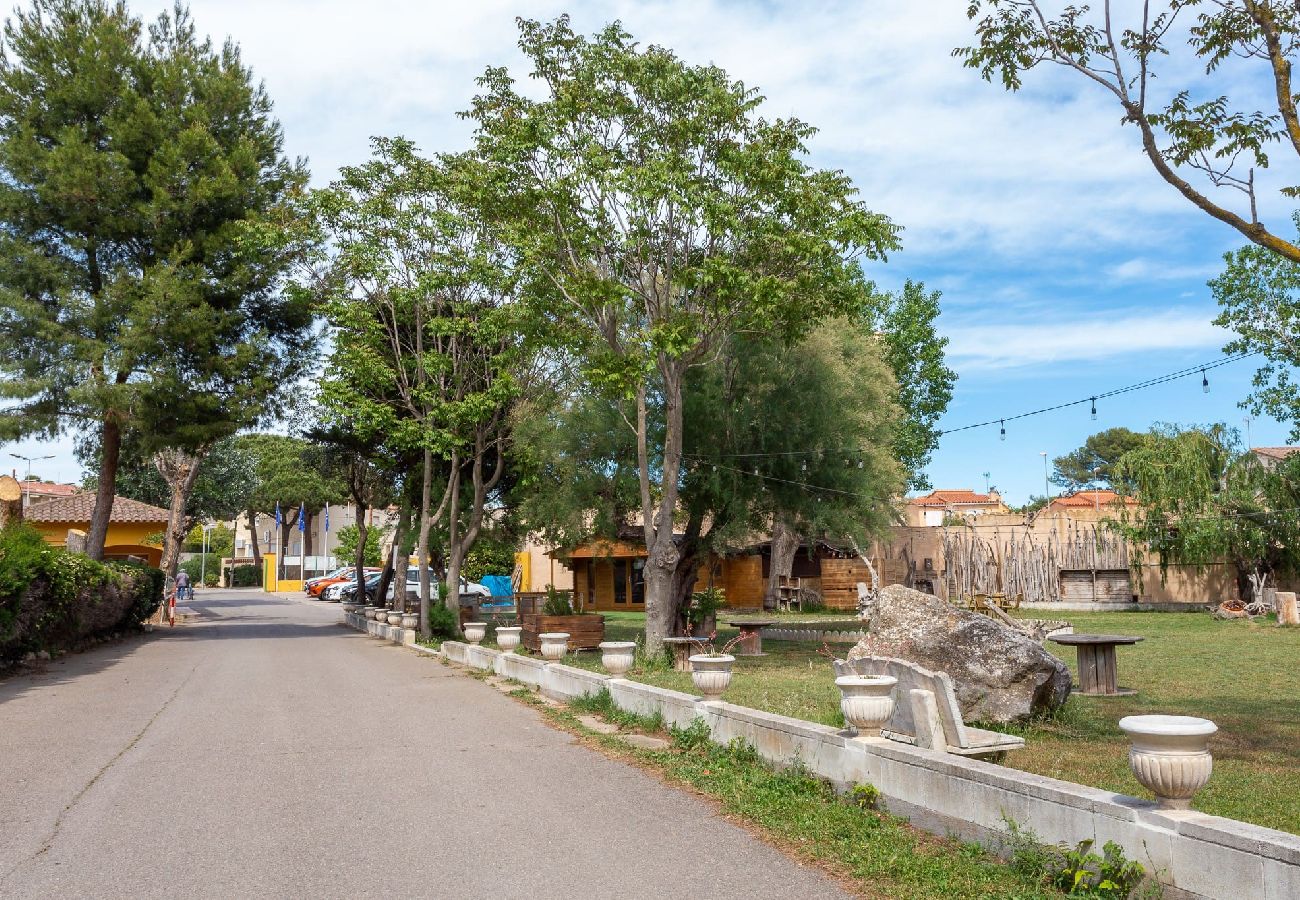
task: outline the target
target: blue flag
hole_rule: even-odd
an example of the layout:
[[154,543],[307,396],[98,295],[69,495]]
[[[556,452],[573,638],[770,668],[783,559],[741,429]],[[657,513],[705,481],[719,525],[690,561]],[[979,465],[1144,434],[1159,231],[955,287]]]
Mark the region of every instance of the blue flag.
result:
[[298,513],[297,527],[300,533],[305,531],[305,504],[300,504],[300,509]]
[[278,529],[282,526],[282,519],[280,503],[277,500],[275,511],[275,522]]

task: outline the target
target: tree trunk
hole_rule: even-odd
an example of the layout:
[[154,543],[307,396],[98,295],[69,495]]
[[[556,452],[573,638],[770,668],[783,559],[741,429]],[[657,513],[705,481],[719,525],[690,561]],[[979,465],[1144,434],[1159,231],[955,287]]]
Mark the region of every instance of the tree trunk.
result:
[[420,634],[426,638],[431,636],[429,617],[431,605],[431,585],[429,567],[429,534],[432,526],[431,503],[433,468],[432,451],[426,447],[423,456],[419,528],[417,548],[417,562],[419,569]]
[[103,420],[101,459],[95,505],[91,515],[87,537],[85,553],[91,559],[102,560],[112,511],[121,445],[121,431],[116,415],[109,413]]
[[[356,572],[360,575],[365,569],[365,555],[367,539],[369,530],[365,522],[366,505],[358,500],[355,505],[356,513],[356,526],[358,534],[355,559]],[[381,585],[377,587],[377,596],[386,596],[386,590],[381,590],[383,580],[381,575]]]
[[304,508],[303,517],[303,529],[300,533],[302,541],[302,549],[304,572],[303,577],[306,577],[305,571],[306,563],[305,559],[312,555],[313,545],[313,524],[314,514]]
[[207,453],[207,447],[202,447],[191,453],[179,448],[172,448],[160,451],[154,455],[154,465],[169,487],[170,495],[169,518],[165,535],[161,566],[168,588],[176,574],[180,549],[186,535],[188,522],[185,510],[199,472],[201,464]]
[[398,595],[399,589],[396,585],[401,584],[402,595],[405,600],[405,574],[406,570],[404,565],[401,574],[402,582],[395,581],[395,572],[398,558],[402,551],[409,529],[410,509],[408,504],[403,504],[395,528],[393,540],[387,560],[376,588],[376,597],[383,598],[387,597],[388,588],[390,584],[394,586],[394,597]]
[[648,558],[645,573],[646,603],[646,652],[653,657],[662,651],[664,638],[671,635],[676,617],[672,584],[680,557],[673,539],[674,515],[676,511],[683,440],[682,389],[681,374],[671,361],[660,361],[665,409],[665,431],[660,488],[661,498],[656,510],[650,499],[645,390],[638,391],[638,461],[640,470],[642,501]]
[[793,562],[800,542],[798,536],[783,517],[777,515],[773,522],[771,541],[769,578],[764,600],[764,609],[773,610],[778,608],[780,577],[788,578],[792,575]]
[[448,534],[448,563],[445,583],[447,587],[447,595],[444,602],[453,613],[459,631],[459,602],[460,590],[459,583],[460,561],[456,549],[459,539],[460,485],[459,460],[459,451],[452,451],[452,471],[449,483]]
[[261,554],[257,531],[257,512],[250,508],[247,512],[249,526],[251,545],[251,553],[255,564],[259,569],[260,574],[261,562]]

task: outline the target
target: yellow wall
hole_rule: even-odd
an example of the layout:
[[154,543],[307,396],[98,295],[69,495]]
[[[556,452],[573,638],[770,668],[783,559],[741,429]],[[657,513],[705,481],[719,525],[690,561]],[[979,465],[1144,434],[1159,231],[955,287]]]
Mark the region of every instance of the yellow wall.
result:
[[265,591],[272,592],[297,592],[303,590],[303,580],[276,579],[277,570],[275,554],[262,554],[263,572],[263,586]]
[[[162,550],[158,545],[146,543],[146,538],[163,530],[166,526],[161,523],[109,523],[105,544],[105,555],[110,556],[127,554],[147,557],[150,566],[160,566]],[[46,523],[33,521],[28,523],[41,532],[46,542],[59,547],[66,546],[67,531],[75,529],[84,532],[89,529],[89,523]]]

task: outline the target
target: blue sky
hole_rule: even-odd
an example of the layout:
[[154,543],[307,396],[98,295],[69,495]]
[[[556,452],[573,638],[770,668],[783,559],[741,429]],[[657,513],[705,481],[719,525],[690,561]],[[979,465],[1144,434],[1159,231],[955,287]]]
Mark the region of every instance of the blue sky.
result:
[[[1140,153],[1134,129],[1121,129],[1115,103],[1094,86],[1061,71],[1035,72],[1019,95],[985,83],[951,57],[951,48],[970,40],[964,0],[791,3],[666,0],[632,3],[394,2],[191,0],[199,30],[236,39],[275,100],[291,153],[308,157],[317,183],[326,183],[340,166],[365,159],[369,135],[405,134],[429,151],[462,149],[468,143],[469,126],[455,116],[474,93],[473,79],[487,65],[507,64],[522,78],[513,19],[571,13],[576,26],[588,32],[618,18],[639,40],[671,46],[688,61],[716,63],[769,97],[765,115],[796,115],[821,129],[810,148],[816,163],[848,171],[868,204],[902,224],[904,249],[869,274],[885,287],[916,278],[943,292],[942,331],[951,338],[951,364],[961,376],[944,427],[955,427],[1091,395],[1217,358],[1227,336],[1211,326],[1215,306],[1205,282],[1219,270],[1223,253],[1242,244],[1236,233],[1204,216],[1162,183]],[[1249,360],[1209,372],[1211,393],[1202,393],[1199,376],[1101,403],[1096,423],[1083,407],[1012,423],[1003,442],[996,426],[946,436],[928,471],[936,487],[984,488],[985,476],[1015,502],[1043,490],[1041,451],[1055,457],[1077,446],[1094,430],[1119,425],[1143,430],[1155,421],[1241,423],[1252,367]],[[80,475],[67,441],[0,446],[4,461],[22,472],[26,464],[6,454],[57,455],[33,468],[46,477],[72,480]],[[1269,419],[1250,425],[1255,445],[1284,444],[1289,428]],[[1257,91],[1262,84],[1250,70],[1228,70],[1234,93]],[[1285,220],[1290,208],[1271,191],[1261,207],[1266,221]],[[136,11],[152,16],[163,4],[134,3]],[[1168,72],[1171,85],[1195,72]]]

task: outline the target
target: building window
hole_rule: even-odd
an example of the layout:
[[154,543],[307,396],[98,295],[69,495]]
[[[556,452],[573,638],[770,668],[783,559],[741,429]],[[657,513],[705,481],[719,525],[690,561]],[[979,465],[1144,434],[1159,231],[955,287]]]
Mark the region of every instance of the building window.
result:
[[631,571],[631,602],[634,604],[644,604],[645,600],[645,593],[644,572],[645,560],[641,559],[637,559],[632,562]]
[[612,565],[613,571],[613,578],[614,604],[626,604],[628,592],[628,568],[627,561],[623,559],[613,561]]

